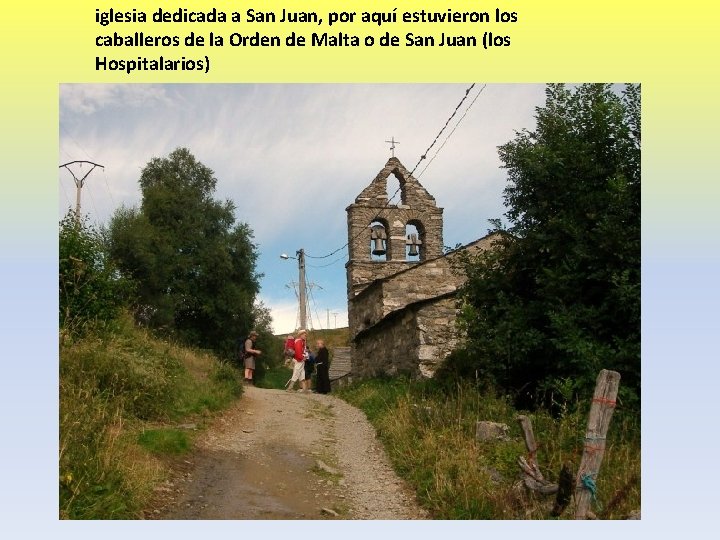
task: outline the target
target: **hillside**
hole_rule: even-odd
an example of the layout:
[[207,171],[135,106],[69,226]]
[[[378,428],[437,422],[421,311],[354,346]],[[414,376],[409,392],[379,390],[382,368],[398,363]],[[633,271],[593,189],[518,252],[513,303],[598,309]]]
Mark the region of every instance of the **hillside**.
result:
[[60,345],[60,517],[66,519],[130,519],[139,517],[151,498],[158,483],[170,473],[172,462],[191,450],[194,436],[213,415],[224,409],[241,394],[238,370],[208,353],[189,349],[156,338],[135,326],[130,315],[124,314],[111,328],[75,341],[67,339]]
[[[343,327],[345,328],[311,330],[309,331],[307,341],[310,347],[314,349],[316,340],[320,339],[324,340],[327,348],[331,350],[338,347],[349,347],[349,327]],[[274,336],[283,342],[287,338],[287,334],[278,334]]]

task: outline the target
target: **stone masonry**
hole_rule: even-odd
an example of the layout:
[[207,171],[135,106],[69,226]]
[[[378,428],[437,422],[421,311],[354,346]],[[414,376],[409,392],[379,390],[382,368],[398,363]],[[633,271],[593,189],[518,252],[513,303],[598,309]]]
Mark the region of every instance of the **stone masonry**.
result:
[[[455,298],[456,289],[466,280],[463,275],[453,271],[453,260],[461,250],[490,250],[496,236],[489,236],[443,256],[442,209],[436,206],[435,200],[394,156],[348,208],[349,261],[346,266],[348,281],[348,300],[353,374],[362,377],[383,373],[430,377],[458,343],[455,321],[457,313]],[[379,223],[387,230],[387,254],[381,261],[371,256],[371,225]],[[408,224],[415,225],[421,240],[418,261],[406,258],[406,228]],[[387,179],[391,173],[399,180],[401,195],[399,205],[388,205]]]
[[[353,297],[376,279],[386,277],[417,263],[408,261],[406,257],[406,225],[414,225],[420,233],[420,262],[442,255],[443,246],[442,233],[442,209],[437,207],[435,200],[406,169],[398,159],[393,156],[372,182],[356,198],[354,203],[347,207],[349,261],[347,265],[349,298]],[[370,253],[371,237],[370,224],[377,222],[384,226],[387,237],[387,250],[386,261],[373,261]],[[400,182],[400,204],[388,204],[387,179],[392,173]]]

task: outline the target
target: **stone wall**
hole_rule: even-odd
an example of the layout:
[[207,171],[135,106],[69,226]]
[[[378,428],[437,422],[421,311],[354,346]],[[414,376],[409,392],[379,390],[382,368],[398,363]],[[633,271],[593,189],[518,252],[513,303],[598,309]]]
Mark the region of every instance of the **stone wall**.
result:
[[[405,373],[430,377],[457,344],[455,294],[466,278],[452,270],[459,252],[491,249],[495,236],[488,236],[447,255],[443,255],[443,209],[437,207],[435,200],[407,170],[398,159],[393,157],[347,209],[349,261],[346,265],[349,325],[352,350],[353,375],[364,377],[382,373],[392,374]],[[374,222],[384,227],[386,255],[380,260],[371,253],[371,227]],[[415,226],[421,240],[419,261],[406,256],[408,225]],[[393,205],[388,202],[387,179],[392,174],[398,179],[400,187],[400,204]]]
[[[348,298],[355,296],[371,283],[417,263],[406,256],[406,227],[413,224],[420,234],[419,259],[423,261],[441,256],[443,248],[442,237],[442,209],[437,207],[435,200],[425,189],[405,168],[397,158],[391,158],[375,178],[346,209],[347,213],[349,261],[346,267],[348,276]],[[380,222],[385,229],[387,252],[383,260],[373,260],[371,253],[371,234],[370,225],[374,222]],[[400,183],[400,204],[388,204],[387,179],[392,173]]]
[[[441,296],[455,291],[466,279],[464,275],[453,270],[453,266],[459,253],[467,251],[475,252],[490,249],[497,236],[492,235],[483,238],[445,256],[409,266],[404,266],[402,270],[377,279],[349,300],[349,317],[350,337],[352,338],[360,332],[371,327],[390,314],[408,305]],[[395,267],[385,269],[390,271]]]
[[399,374],[408,374],[414,377],[431,377],[439,366],[458,343],[458,338],[455,326],[456,310],[454,293],[446,296],[419,303],[397,312],[369,330],[358,335],[353,342],[352,352],[353,360],[353,375],[360,377],[367,377],[382,374],[394,375]]
[[463,251],[477,252],[491,248],[498,235],[489,235],[445,256],[421,263],[374,282],[348,301],[350,336],[353,343],[353,374],[362,377],[371,376],[380,373],[392,374],[402,372],[418,376],[431,377],[437,368],[458,344],[460,338],[457,333],[455,322],[457,316],[456,301],[456,290],[466,280],[465,276],[451,270],[456,258]]
[[380,374],[395,375],[399,373],[415,374],[417,370],[417,353],[419,345],[417,328],[415,322],[415,313],[411,310],[406,310],[395,317],[384,320],[381,326],[352,341],[353,375],[363,378]]
[[416,362],[419,374],[424,377],[432,377],[437,369],[457,346],[462,338],[459,334],[455,323],[457,316],[456,298],[454,294],[436,300],[422,307],[417,314],[417,325],[419,332],[419,345]]
[[417,264],[410,269],[406,268],[402,271],[375,281],[353,298],[349,300],[349,325],[351,338],[360,332],[376,324],[382,319],[395,311],[403,309],[409,304],[431,299],[440,295],[455,291],[463,281],[461,277],[454,275],[447,258],[443,257]]

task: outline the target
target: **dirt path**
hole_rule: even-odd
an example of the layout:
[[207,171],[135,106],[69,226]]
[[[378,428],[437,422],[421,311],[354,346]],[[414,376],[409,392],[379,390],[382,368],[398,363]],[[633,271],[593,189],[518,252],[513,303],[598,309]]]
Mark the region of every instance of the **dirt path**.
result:
[[166,507],[151,517],[163,519],[423,519],[428,517],[416,504],[412,495],[389,465],[381,444],[361,411],[332,396],[248,387],[240,401],[222,416],[201,436],[196,454],[181,477],[158,488],[167,492]]

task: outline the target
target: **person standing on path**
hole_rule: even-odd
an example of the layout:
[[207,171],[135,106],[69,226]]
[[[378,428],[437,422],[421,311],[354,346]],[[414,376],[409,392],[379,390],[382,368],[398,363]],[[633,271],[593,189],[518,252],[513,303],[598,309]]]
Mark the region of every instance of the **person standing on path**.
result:
[[292,390],[294,387],[295,381],[300,381],[301,389],[304,389],[305,385],[304,381],[305,373],[305,359],[307,358],[306,347],[306,340],[307,332],[305,329],[301,329],[298,333],[294,343],[295,349],[293,372],[291,379],[286,384],[286,390]]
[[325,394],[330,392],[329,367],[329,353],[323,340],[317,340],[316,344],[317,348],[316,358],[315,362],[317,374],[316,379],[316,390],[318,393]]
[[307,348],[307,356],[305,362],[304,371],[303,388],[306,392],[310,390],[312,385],[312,380],[311,380],[315,365],[315,358],[312,352]]
[[262,353],[259,349],[255,349],[255,342],[258,336],[257,332],[253,330],[245,341],[243,349],[243,359],[245,371],[245,375],[244,382],[248,384],[253,384],[253,379],[254,371],[256,367],[255,362],[256,357]]

